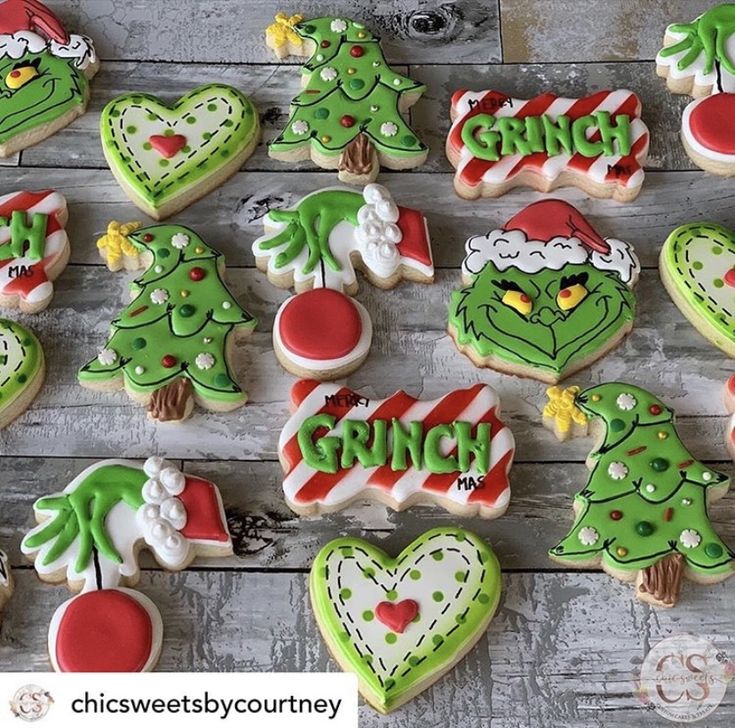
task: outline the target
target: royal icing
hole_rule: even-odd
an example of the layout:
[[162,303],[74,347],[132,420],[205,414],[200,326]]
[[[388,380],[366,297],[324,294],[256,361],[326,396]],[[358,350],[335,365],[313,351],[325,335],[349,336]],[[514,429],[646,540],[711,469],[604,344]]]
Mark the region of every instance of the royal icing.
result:
[[205,185],[214,177],[221,179],[223,174],[234,173],[256,145],[260,132],[259,117],[251,101],[237,89],[221,84],[209,84],[194,89],[172,105],[167,105],[154,96],[136,93],[125,94],[108,103],[103,110],[100,123],[103,148],[112,172],[139,207],[155,217],[172,214],[201,196],[196,190],[208,191]]
[[53,666],[57,671],[136,671],[152,669],[159,653],[162,633],[160,615],[150,600],[124,586],[134,586],[139,578],[138,554],[142,545],[149,549],[160,565],[171,570],[185,569],[197,555],[230,555],[233,550],[219,491],[212,482],[180,472],[175,465],[159,457],[150,457],[143,465],[123,460],[105,460],[92,465],[77,476],[61,493],[39,499],[33,507],[39,524],[27,534],[21,545],[22,552],[34,560],[36,570],[44,581],[66,581],[74,588],[81,586],[82,594],[63,604],[54,615],[49,634],[49,650]]
[[56,16],[37,0],[6,0],[0,3],[0,156],[7,156],[56,132],[85,111],[89,96],[89,80],[96,72],[98,64],[92,41],[85,36],[67,33]]
[[30,405],[43,380],[44,362],[43,350],[36,336],[29,330],[17,323],[0,318],[0,428],[4,427]]
[[303,380],[294,385],[291,396],[295,412],[281,432],[279,450],[285,474],[283,486],[288,506],[300,513],[316,513],[340,509],[359,497],[386,501],[398,511],[417,502],[436,502],[453,511],[493,518],[503,514],[510,499],[509,474],[515,447],[513,435],[500,419],[498,395],[490,386],[479,384],[467,389],[454,391],[436,400],[419,400],[401,391],[386,399],[372,400],[339,385]]
[[[269,38],[269,43],[282,58],[287,52],[313,55],[302,68],[303,89],[291,102],[291,115],[283,131],[269,145],[269,156],[290,161],[311,156],[316,163],[325,168],[339,167],[340,178],[372,181],[377,175],[380,166],[405,168],[418,166],[425,161],[428,151],[401,115],[424,93],[425,86],[391,70],[379,45],[379,40],[361,24],[347,19],[324,17],[294,23],[284,32],[284,22],[277,22],[275,30],[282,42]],[[303,42],[295,45],[289,33],[296,33]]]
[[528,207],[498,230],[468,239],[462,271],[466,287],[452,294],[449,315],[449,329],[459,347],[477,363],[550,381],[557,381],[603,354],[632,327],[635,309],[634,287],[640,271],[638,259],[629,243],[610,238],[602,238],[578,210],[561,200],[543,200]]
[[713,529],[708,513],[709,503],[724,494],[729,485],[729,478],[696,460],[681,441],[674,424],[674,413],[655,396],[636,386],[620,383],[608,383],[585,390],[577,396],[576,403],[588,418],[602,420],[605,435],[587,459],[591,470],[588,482],[575,499],[576,520],[571,530],[550,553],[553,559],[570,565],[585,566],[601,562],[604,569],[621,578],[632,572],[637,575],[637,594],[640,599],[671,607],[677,602],[683,574],[713,582],[729,577],[733,570],[733,555]]
[[631,90],[600,91],[580,99],[562,98],[548,92],[529,100],[512,98],[498,91],[458,91],[452,96],[451,117],[453,121],[447,141],[447,155],[456,169],[455,186],[462,197],[498,196],[511,187],[523,184],[547,191],[556,187],[568,185],[570,175],[577,175],[605,188],[608,196],[631,199],[641,187],[644,177],[643,167],[648,151],[650,134],[641,117],[641,102]]
[[728,410],[733,413],[733,415],[728,424],[727,431],[727,445],[735,460],[735,374],[728,379],[726,387],[726,393],[725,397]]
[[500,566],[488,544],[463,529],[439,528],[427,532],[414,541],[395,559],[369,543],[355,538],[341,538],[327,544],[317,555],[311,570],[310,589],[318,625],[327,644],[342,668],[358,674],[360,692],[378,711],[386,713],[395,709],[444,675],[483,635],[497,607],[501,592]]
[[660,257],[660,268],[663,282],[680,310],[698,330],[717,346],[726,352],[735,355],[735,234],[727,228],[711,223],[691,223],[675,229],[669,236],[663,246]]
[[[107,235],[98,242],[102,256],[110,256],[119,264],[119,255],[125,255],[132,268],[146,267],[146,271],[132,283],[134,298],[112,322],[112,334],[97,356],[79,371],[79,382],[86,386],[108,390],[112,382],[137,397],[148,398],[150,416],[160,420],[180,420],[188,414],[192,396],[206,408],[211,401],[218,410],[235,408],[245,403],[247,397],[233,378],[228,355],[228,340],[232,334],[252,332],[256,320],[238,304],[223,280],[224,260],[221,254],[210,247],[192,230],[176,225],[155,225],[141,229],[128,226],[123,236],[120,224],[112,223]],[[134,267],[132,253],[136,253],[138,259]]]

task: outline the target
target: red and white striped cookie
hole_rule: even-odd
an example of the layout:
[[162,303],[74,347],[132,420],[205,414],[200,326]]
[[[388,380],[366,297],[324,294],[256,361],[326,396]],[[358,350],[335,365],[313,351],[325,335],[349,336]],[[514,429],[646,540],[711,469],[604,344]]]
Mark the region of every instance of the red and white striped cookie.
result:
[[69,261],[70,249],[68,237],[64,228],[68,217],[66,199],[60,194],[54,191],[18,192],[0,197],[0,307],[18,308],[25,313],[38,313],[49,305],[53,295],[53,282],[63,271]]
[[512,98],[498,91],[471,92],[462,90],[453,94],[451,108],[452,125],[447,139],[446,154],[456,170],[455,189],[462,198],[498,197],[514,187],[526,186],[545,192],[564,186],[578,186],[594,196],[629,201],[638,195],[644,179],[643,165],[647,157],[650,135],[641,117],[641,102],[636,94],[627,90],[601,91],[580,99],[563,98],[549,92],[528,100]]
[[387,399],[372,400],[337,384],[321,384],[312,380],[301,380],[293,386],[291,397],[295,412],[282,431],[279,443],[280,460],[285,472],[283,487],[287,503],[295,512],[306,515],[338,510],[361,498],[378,500],[398,511],[417,503],[436,502],[455,514],[495,518],[505,513],[510,497],[509,472],[516,447],[511,431],[500,419],[499,397],[493,388],[484,384],[453,391],[438,399],[421,401],[400,390]]
[[727,382],[725,394],[725,400],[728,411],[732,412],[733,415],[728,424],[727,433],[727,443],[734,460],[735,458],[735,375],[732,375]]

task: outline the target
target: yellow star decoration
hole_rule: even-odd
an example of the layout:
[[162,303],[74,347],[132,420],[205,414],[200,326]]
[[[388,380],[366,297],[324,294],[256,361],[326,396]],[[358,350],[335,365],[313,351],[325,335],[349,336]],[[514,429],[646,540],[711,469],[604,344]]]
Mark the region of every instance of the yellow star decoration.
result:
[[575,404],[576,397],[580,390],[579,386],[571,386],[565,389],[557,386],[548,388],[546,393],[549,400],[543,410],[543,418],[545,423],[552,425],[557,437],[563,440],[570,436],[574,425],[579,426],[575,429],[585,433],[588,423],[588,418]]
[[289,17],[284,13],[280,12],[275,15],[275,22],[266,28],[266,38],[268,46],[275,49],[288,45],[292,48],[303,48],[303,40],[294,29],[294,26],[304,19],[301,15],[296,14]]
[[114,271],[120,269],[123,256],[137,258],[139,251],[135,246],[127,237],[142,225],[138,222],[122,223],[112,221],[108,225],[106,234],[99,238],[97,242],[97,246],[102,257],[106,259],[109,268]]

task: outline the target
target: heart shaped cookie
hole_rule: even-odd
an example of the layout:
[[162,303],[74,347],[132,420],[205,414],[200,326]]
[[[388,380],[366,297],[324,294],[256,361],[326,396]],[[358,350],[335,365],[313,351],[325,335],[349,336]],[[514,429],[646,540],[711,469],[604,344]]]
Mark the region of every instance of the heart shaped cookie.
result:
[[45,374],[44,355],[39,341],[31,331],[12,321],[0,319],[0,429],[7,425],[29,407],[42,385]]
[[134,93],[125,94],[111,101],[103,110],[100,123],[104,153],[113,174],[134,203],[154,219],[163,219],[184,208],[205,195],[235,173],[252,153],[259,139],[260,128],[257,110],[247,97],[235,88],[220,84],[209,84],[192,90],[171,107],[153,96]]
[[452,668],[481,638],[496,610],[501,592],[500,568],[494,553],[481,539],[463,529],[437,528],[419,537],[395,559],[368,543],[356,538],[340,538],[329,543],[318,554],[311,570],[310,591],[318,625],[331,652],[343,669],[358,674],[360,693],[378,712],[387,713],[419,694]]
[[720,225],[709,223],[692,223],[677,228],[669,235],[661,251],[659,267],[663,283],[676,304],[689,321],[712,343],[731,357],[735,357],[735,233]]

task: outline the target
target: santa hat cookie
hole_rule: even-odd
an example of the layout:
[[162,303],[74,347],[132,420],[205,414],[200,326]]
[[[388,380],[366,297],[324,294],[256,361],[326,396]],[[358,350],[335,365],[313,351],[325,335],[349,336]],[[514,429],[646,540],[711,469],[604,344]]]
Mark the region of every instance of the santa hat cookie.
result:
[[577,209],[562,200],[544,200],[528,207],[499,229],[469,239],[466,244],[467,255],[462,267],[465,288],[453,294],[450,306],[449,330],[461,351],[469,356],[475,364],[554,383],[594,361],[616,345],[632,328],[635,306],[632,290],[639,276],[640,265],[631,245],[613,238],[603,238]]
[[92,41],[86,36],[68,33],[54,13],[37,0],[4,0],[0,5],[0,124],[0,157],[6,157],[44,139],[69,124],[75,118],[85,112],[89,98],[89,81],[97,72],[99,65]]

